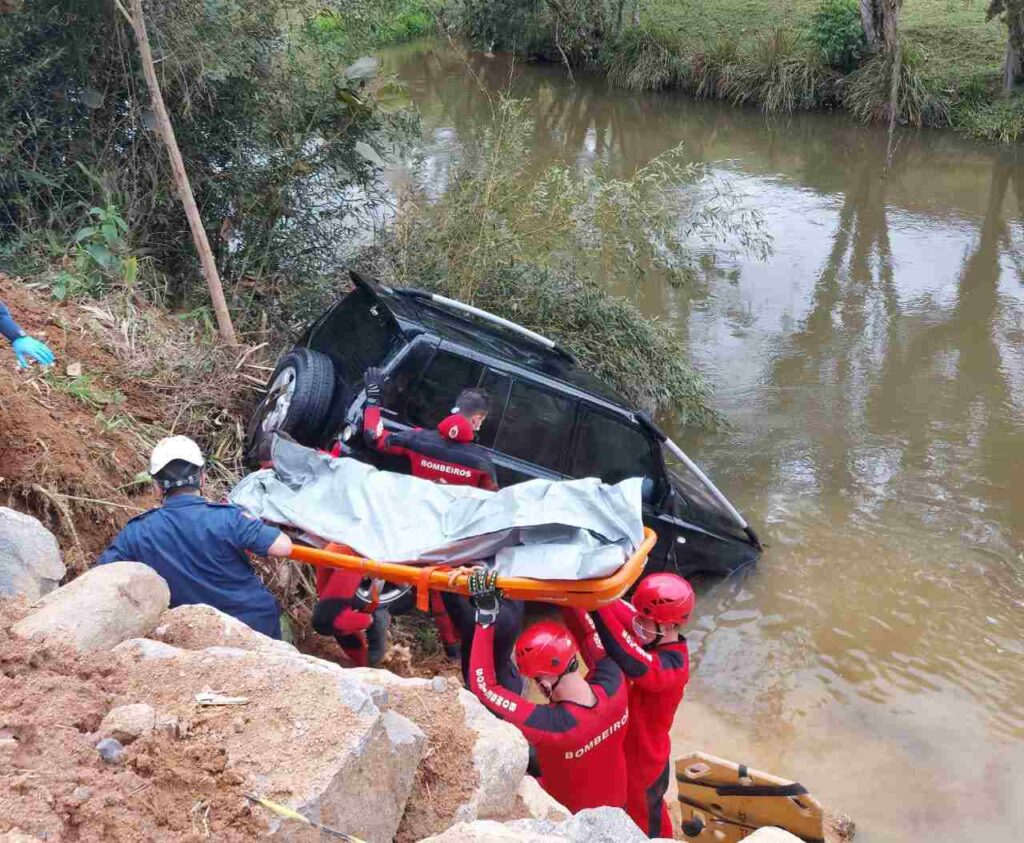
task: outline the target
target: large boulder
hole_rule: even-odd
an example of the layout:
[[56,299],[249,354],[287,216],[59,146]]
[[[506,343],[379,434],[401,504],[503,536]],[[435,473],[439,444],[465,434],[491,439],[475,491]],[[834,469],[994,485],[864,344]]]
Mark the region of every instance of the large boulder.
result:
[[167,583],[150,567],[138,562],[124,561],[96,567],[69,583],[43,597],[35,610],[12,627],[11,632],[20,638],[48,637],[64,639],[84,651],[110,649],[127,639],[145,636],[156,624],[161,615],[168,607],[170,596]]
[[[494,817],[533,816],[520,793],[528,761],[528,746],[520,731],[511,724],[499,720],[484,708],[475,697],[453,681],[440,676],[431,679],[399,677],[387,671],[358,667],[347,672],[369,687],[379,689],[378,704],[396,709],[417,723],[427,734],[431,751],[418,772],[414,791],[400,829],[398,841],[417,840],[440,831],[456,823]],[[533,798],[534,807],[546,816],[558,817],[558,803],[542,805],[540,798]],[[444,785],[443,795],[438,793],[440,783]]]
[[534,777],[527,775],[522,778],[517,793],[530,818],[558,823],[570,818],[571,812],[545,791]]
[[479,843],[512,843],[517,840],[523,843],[561,843],[568,841],[579,843],[648,843],[648,838],[620,808],[602,807],[583,811],[559,823],[542,820],[521,819],[503,823],[484,821],[459,824],[438,835],[426,839],[421,843],[465,843],[470,840]]
[[5,507],[0,507],[0,596],[23,596],[33,603],[56,588],[66,572],[56,538],[36,518]]
[[254,651],[274,651],[284,653],[299,654],[293,646],[283,641],[273,639],[253,629],[243,622],[213,607],[203,604],[178,606],[163,613],[156,626],[148,637],[182,649],[197,650],[218,646]]
[[[240,778],[245,789],[292,808],[315,820],[373,843],[390,843],[397,833],[427,741],[417,724],[393,711],[381,711],[360,681],[336,664],[281,651],[218,647],[186,651],[163,642],[127,641],[116,650],[128,666],[129,692],[166,715],[190,723],[189,733],[201,736],[215,729],[219,746],[224,748],[228,773]],[[319,833],[309,827],[268,815],[272,839],[286,841],[319,841]],[[206,690],[248,701],[243,704],[198,710],[194,695]]]

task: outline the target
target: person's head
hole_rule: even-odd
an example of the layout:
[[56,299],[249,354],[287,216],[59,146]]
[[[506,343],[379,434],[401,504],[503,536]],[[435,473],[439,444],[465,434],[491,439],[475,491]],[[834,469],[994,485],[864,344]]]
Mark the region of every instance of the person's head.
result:
[[194,493],[200,491],[205,480],[205,460],[199,447],[192,439],[180,435],[165,438],[159,441],[154,448],[150,458],[149,473],[160,492],[166,498],[182,493]]
[[515,662],[521,674],[535,682],[541,691],[549,700],[556,701],[565,697],[571,685],[564,680],[578,678],[578,648],[572,636],[564,626],[552,621],[540,621],[523,632],[515,642]]
[[673,573],[656,573],[644,578],[633,593],[632,604],[636,612],[633,622],[633,630],[644,646],[654,646],[668,639],[673,640],[677,637],[679,628],[688,622],[695,604],[695,596],[689,581]]
[[452,413],[461,415],[469,421],[474,432],[479,431],[487,417],[490,406],[490,397],[486,390],[474,388],[462,390],[457,397],[455,405],[452,409]]

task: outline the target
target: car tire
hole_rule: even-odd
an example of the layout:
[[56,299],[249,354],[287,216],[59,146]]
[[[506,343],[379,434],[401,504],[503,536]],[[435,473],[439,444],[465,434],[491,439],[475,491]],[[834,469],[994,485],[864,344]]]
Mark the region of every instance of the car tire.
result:
[[286,434],[301,444],[313,446],[318,444],[323,436],[323,426],[329,414],[335,386],[334,368],[330,358],[323,354],[304,348],[295,348],[283,356],[268,381],[267,395],[258,407],[249,423],[245,452],[246,460],[251,464],[258,464],[269,459],[269,446],[274,433]]
[[[386,610],[393,616],[402,615],[412,610],[416,604],[416,590],[414,586],[385,583],[379,598],[379,607]],[[369,601],[370,594],[371,579],[367,578],[360,583],[356,595],[363,601]]]

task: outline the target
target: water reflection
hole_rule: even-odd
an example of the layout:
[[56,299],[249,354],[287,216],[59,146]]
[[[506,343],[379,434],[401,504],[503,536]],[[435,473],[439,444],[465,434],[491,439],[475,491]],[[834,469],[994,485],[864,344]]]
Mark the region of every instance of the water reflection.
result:
[[716,399],[733,424],[725,434],[686,437],[772,545],[758,568],[739,580],[704,585],[692,642],[697,668],[676,738],[766,767],[796,773],[855,815],[869,840],[928,839],[969,827],[968,839],[1015,840],[1024,812],[1018,783],[1024,772],[1024,416],[1024,288],[1021,259],[1024,165],[1017,150],[971,143],[948,133],[911,133],[901,139],[890,172],[884,174],[885,133],[823,114],[767,124],[759,114],[677,98],[608,92],[598,80],[583,78],[570,88],[558,67],[511,67],[508,58],[472,56],[473,82],[454,53],[411,50],[390,58],[426,117],[434,138],[425,155],[437,180],[459,138],[479,130],[489,111],[488,89],[531,98],[537,167],[557,161],[627,173],[680,142],[763,213],[777,248],[767,263],[739,258],[705,268],[698,284],[678,291],[653,274],[640,289],[623,286],[647,312],[672,321],[716,389]]

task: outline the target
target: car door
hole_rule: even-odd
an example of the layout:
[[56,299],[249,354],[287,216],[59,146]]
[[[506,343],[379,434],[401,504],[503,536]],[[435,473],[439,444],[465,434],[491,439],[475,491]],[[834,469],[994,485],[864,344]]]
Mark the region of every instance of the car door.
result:
[[504,487],[535,478],[560,479],[565,476],[565,465],[571,442],[577,404],[575,399],[556,393],[528,380],[489,369],[480,385],[489,390],[496,407],[501,406],[500,418],[489,418],[480,432],[480,443],[491,450],[498,476],[499,486]]

